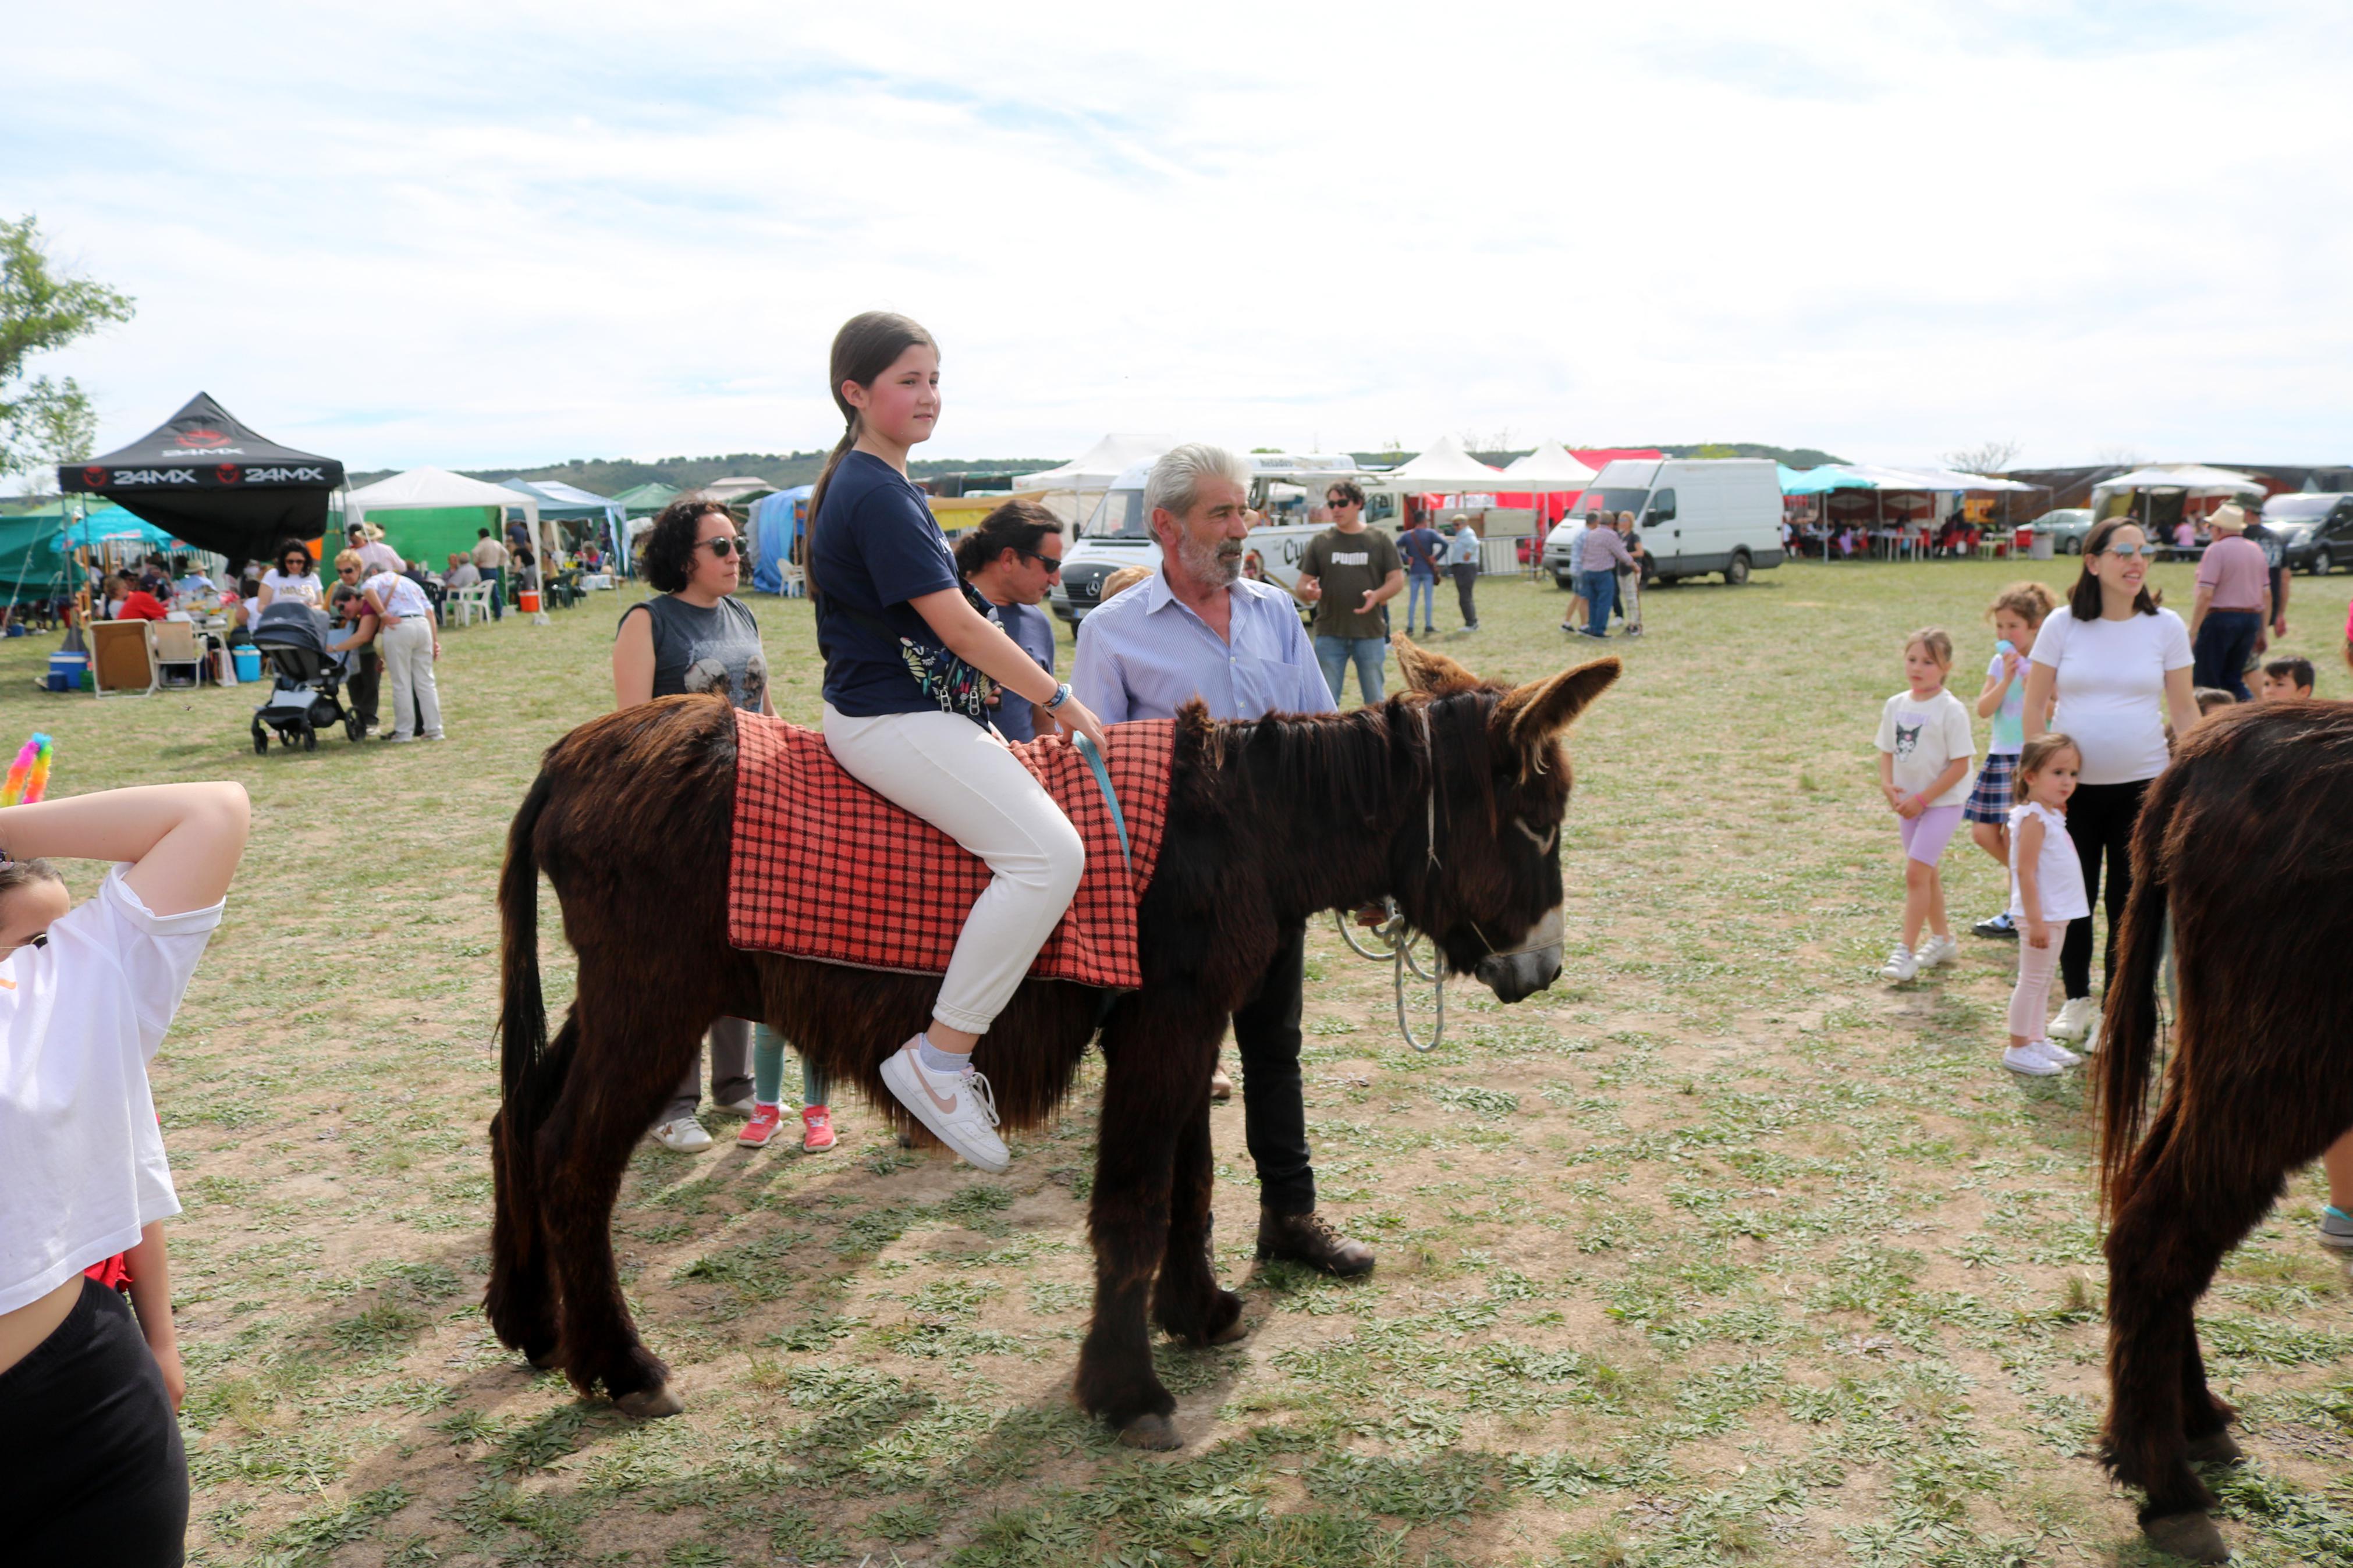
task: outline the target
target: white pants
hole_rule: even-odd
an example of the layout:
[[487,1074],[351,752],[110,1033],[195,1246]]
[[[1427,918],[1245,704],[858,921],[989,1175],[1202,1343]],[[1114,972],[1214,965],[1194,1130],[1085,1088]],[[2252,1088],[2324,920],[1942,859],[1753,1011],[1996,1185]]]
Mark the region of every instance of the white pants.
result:
[[443,732],[433,662],[434,632],[428,618],[412,616],[386,624],[375,640],[389,689],[395,739],[409,738],[419,709],[426,735],[438,736]]
[[1009,999],[1071,902],[1084,868],[1083,842],[1059,806],[997,736],[968,720],[941,710],[853,719],[825,706],[823,733],[833,756],[855,777],[887,799],[946,833],[987,865],[994,875],[961,930],[933,1013],[941,1023],[970,1033],[985,1033]]

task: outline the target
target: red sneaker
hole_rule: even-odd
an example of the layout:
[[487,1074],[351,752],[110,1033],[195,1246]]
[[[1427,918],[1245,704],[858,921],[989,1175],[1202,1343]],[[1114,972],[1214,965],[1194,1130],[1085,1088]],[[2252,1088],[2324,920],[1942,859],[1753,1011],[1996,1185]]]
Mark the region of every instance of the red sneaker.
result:
[[776,1134],[781,1125],[781,1106],[774,1104],[756,1104],[754,1112],[738,1135],[739,1147],[765,1148]]
[[805,1126],[804,1152],[814,1152],[828,1151],[836,1146],[836,1136],[830,1122],[829,1109],[821,1105],[811,1105],[802,1109],[801,1117]]

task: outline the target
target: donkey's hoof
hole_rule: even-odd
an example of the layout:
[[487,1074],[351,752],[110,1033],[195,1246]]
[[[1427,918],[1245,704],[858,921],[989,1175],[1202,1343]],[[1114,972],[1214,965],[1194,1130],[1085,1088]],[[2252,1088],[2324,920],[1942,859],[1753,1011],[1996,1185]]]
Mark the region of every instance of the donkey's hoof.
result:
[[647,1420],[679,1415],[684,1408],[682,1400],[665,1384],[624,1394],[614,1400],[617,1407],[633,1419]]
[[1119,1441],[1124,1446],[1155,1451],[1171,1451],[1183,1447],[1183,1441],[1171,1419],[1167,1416],[1148,1413],[1135,1417],[1121,1429],[1118,1435]]
[[1214,1346],[1219,1346],[1236,1343],[1247,1338],[1250,1331],[1249,1324],[1237,1315],[1234,1320],[1208,1335],[1208,1343]]
[[527,1363],[534,1369],[543,1371],[557,1367],[560,1363],[560,1345],[550,1344],[542,1349],[534,1351],[526,1351]]
[[2241,1463],[2245,1456],[2227,1428],[2189,1441],[2186,1447],[2186,1457],[2190,1463],[2204,1465],[2232,1465]]
[[2143,1522],[2144,1532],[2150,1544],[2158,1550],[2199,1563],[2220,1563],[2229,1561],[2230,1552],[2219,1529],[2206,1512],[2198,1511],[2158,1517]]

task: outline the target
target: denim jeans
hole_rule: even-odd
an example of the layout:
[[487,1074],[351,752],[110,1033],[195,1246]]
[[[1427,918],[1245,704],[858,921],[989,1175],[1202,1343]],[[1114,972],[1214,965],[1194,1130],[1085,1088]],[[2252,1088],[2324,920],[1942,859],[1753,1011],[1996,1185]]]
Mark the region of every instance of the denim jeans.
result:
[[2227,689],[2241,702],[2249,701],[2251,695],[2242,679],[2244,668],[2263,628],[2259,610],[2210,610],[2200,625],[2193,650],[2195,685]]
[[[1409,572],[1407,581],[1409,595],[1408,627],[1409,634],[1418,623],[1426,632],[1434,630],[1433,615],[1437,580],[1435,576]],[[1417,623],[1414,609],[1418,603],[1420,607],[1420,620]]]
[[1341,703],[1347,663],[1354,660],[1362,699],[1366,705],[1378,705],[1385,697],[1383,666],[1387,645],[1383,637],[1353,638],[1318,634],[1314,639],[1316,658],[1335,705]]
[[1589,635],[1599,637],[1607,635],[1609,617],[1615,596],[1616,579],[1614,569],[1577,572],[1578,592],[1588,600],[1588,615],[1587,629]]

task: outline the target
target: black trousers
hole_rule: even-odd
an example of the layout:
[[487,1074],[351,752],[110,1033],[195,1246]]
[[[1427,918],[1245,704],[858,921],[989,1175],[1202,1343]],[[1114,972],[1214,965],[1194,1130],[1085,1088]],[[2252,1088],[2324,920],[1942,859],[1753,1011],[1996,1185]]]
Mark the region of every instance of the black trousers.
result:
[[2260,612],[2255,610],[2211,610],[2201,622],[2193,651],[2193,681],[2196,686],[2226,689],[2242,703],[2251,700],[2251,692],[2244,683],[2243,671],[2263,627]]
[[1304,921],[1289,926],[1263,973],[1258,992],[1232,1016],[1233,1033],[1242,1070],[1246,1142],[1259,1175],[1261,1204],[1282,1214],[1308,1214],[1315,1209],[1314,1182],[1306,1134],[1301,1069]]
[[[2116,932],[2131,891],[2130,841],[2149,780],[2111,784],[2079,784],[2067,806],[2067,827],[2079,857],[2087,900],[2095,905],[2103,900],[2102,866],[2105,863],[2105,901],[2107,929],[2104,963],[2104,984],[2114,978]],[[2066,998],[2088,997],[2093,921],[2088,918],[2070,922],[2059,960]]]
[[1475,627],[1478,624],[1474,600],[1475,584],[1480,574],[1480,566],[1475,563],[1465,562],[1451,565],[1451,571],[1457,590],[1460,609],[1465,627]]
[[8,1559],[28,1563],[108,1563],[130,1568],[177,1568],[182,1563],[191,1493],[181,1433],[158,1367],[121,1296],[85,1279],[79,1297],[64,1322],[24,1359],[0,1375],[0,1518],[10,1521]]
[[348,707],[361,718],[364,728],[372,731],[378,728],[378,710],[382,668],[380,660],[371,647],[359,650],[346,685]]

